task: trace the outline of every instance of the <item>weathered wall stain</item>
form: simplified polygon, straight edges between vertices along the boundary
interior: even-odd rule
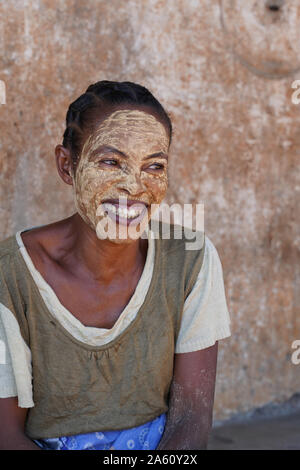
[[[232,322],[232,337],[220,344],[214,418],[223,419],[238,411],[244,411],[271,401],[281,401],[298,391],[300,386],[300,368],[291,363],[292,341],[300,338],[299,291],[299,200],[300,108],[291,102],[292,82],[300,77],[300,72],[292,72],[299,66],[300,28],[299,5],[296,0],[284,1],[277,13],[258,2],[195,0],[102,1],[56,0],[0,1],[0,79],[6,83],[6,104],[0,107],[1,239],[22,228],[49,223],[72,214],[74,210],[72,190],[58,178],[54,161],[54,146],[61,143],[67,106],[92,83],[101,79],[132,80],[149,87],[170,112],[175,129],[170,166],[170,186],[166,203],[205,202],[205,230],[219,251],[223,267],[228,304]],[[228,46],[228,35],[221,20],[221,8],[235,44]],[[238,55],[248,61],[241,63]]]
[[[238,60],[255,74],[270,78],[277,78],[290,75],[300,70],[300,44],[299,40],[300,14],[300,6],[299,2],[292,0],[246,0],[220,0],[221,12],[221,23],[224,29],[226,43]]]

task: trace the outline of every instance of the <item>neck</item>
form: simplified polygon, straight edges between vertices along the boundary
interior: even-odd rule
[[[144,265],[146,258],[148,243],[147,239],[132,240],[131,242],[117,244],[107,239],[103,240],[97,238],[96,232],[87,225],[78,214],[75,214],[68,219],[69,223],[66,235],[66,254],[64,257],[67,264],[72,258],[76,265],[72,269],[80,270],[83,276],[91,277],[96,281],[104,284],[108,284],[113,280],[120,280],[134,275]]]

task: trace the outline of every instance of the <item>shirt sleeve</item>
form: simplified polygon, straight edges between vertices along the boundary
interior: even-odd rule
[[[18,299],[18,292],[14,292],[12,283],[9,287],[5,273],[4,264],[10,263],[10,257],[5,256],[1,258],[0,269],[0,398],[18,397],[18,403],[19,407],[27,408],[34,407],[32,389],[32,375],[31,352],[29,347],[22,335],[20,326],[15,308],[16,302],[13,301],[14,294]],[[26,320],[25,315],[23,321]]]
[[[181,324],[175,348],[175,353],[185,353],[200,350],[208,347],[214,345],[216,341],[231,336],[230,319],[225,294],[222,265],[217,251],[210,239],[205,234],[205,249],[202,267],[196,280],[194,287],[185,301],[184,306]]]
[[[32,397],[32,379],[31,356],[30,350],[21,335],[19,326],[12,312],[4,305],[0,302],[0,398],[5,398],[18,396],[18,406],[26,408],[33,407],[34,405]]]

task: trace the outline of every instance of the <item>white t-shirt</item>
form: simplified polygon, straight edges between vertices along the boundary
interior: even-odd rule
[[[222,267],[217,251],[210,239],[205,234],[205,247],[203,263],[193,288],[184,304],[182,320],[175,348],[175,354],[197,351],[214,345],[216,341],[230,336],[230,321],[225,294]],[[100,346],[108,343],[117,337],[134,319],[142,305],[151,281],[154,265],[155,243],[149,229],[148,234],[148,249],[146,261],[143,272],[132,297],[111,329],[98,328],[85,326],[63,306],[53,290],[35,267],[23,243],[21,236],[22,231],[17,232],[16,237],[21,253],[28,268],[50,313],[59,321],[66,330],[78,340],[93,346]],[[21,335],[18,323],[12,313],[2,304],[0,298],[0,345],[5,351],[5,361],[1,360],[1,350],[0,354],[0,398],[18,396],[18,402],[20,407],[30,407],[34,406],[32,394],[31,371],[31,353]]]

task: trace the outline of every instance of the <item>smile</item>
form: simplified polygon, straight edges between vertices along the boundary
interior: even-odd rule
[[[133,219],[139,216],[145,209],[145,205],[133,208],[120,207],[120,206],[109,203],[104,203],[103,206],[104,206],[106,210],[111,211],[117,215],[122,216],[120,217],[126,218]]]
[[[147,207],[144,203],[139,203],[129,206],[121,206],[118,204],[114,204],[109,202],[105,202],[101,204],[109,217],[117,223],[124,225],[128,225],[133,223],[136,224],[140,222],[144,217],[146,210],[147,212]]]

